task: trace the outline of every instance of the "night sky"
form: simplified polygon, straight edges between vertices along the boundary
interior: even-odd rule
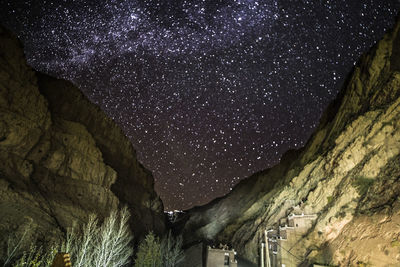
[[[187,0],[73,1],[34,1],[0,0],[0,23],[14,32],[23,40],[28,61],[35,69],[72,81],[122,127],[138,152],[139,159],[155,176],[157,190],[163,200],[166,209],[184,209],[207,202],[230,191],[240,180],[277,163],[285,151],[303,146],[315,128],[324,109],[335,97],[345,78],[361,54],[368,50],[392,26],[400,5],[400,1],[370,0],[322,0],[318,1],[282,0]]]

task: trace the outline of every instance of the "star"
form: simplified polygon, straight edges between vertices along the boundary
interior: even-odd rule
[[[284,152],[304,146],[316,126],[323,111],[336,96],[346,77],[361,54],[368,50],[393,24],[395,15],[400,9],[399,1],[356,1],[208,0],[150,0],[146,1],[130,0],[85,2],[59,0],[39,2],[4,0],[0,9],[0,22],[18,35],[23,41],[28,61],[35,69],[74,82],[92,102],[99,105],[124,131],[137,151],[139,159],[155,176],[157,189],[167,210],[184,209],[203,204],[230,191],[240,181],[279,162]]]

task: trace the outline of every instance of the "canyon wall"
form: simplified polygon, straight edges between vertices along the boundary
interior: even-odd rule
[[[37,72],[27,65],[22,46],[15,37],[4,28],[0,28],[0,240],[4,240],[10,232],[19,232],[27,225],[34,227],[38,238],[45,239],[58,238],[74,221],[81,222],[85,221],[90,213],[96,213],[101,219],[108,215],[111,210],[124,205],[128,206],[131,213],[131,227],[137,239],[149,231],[163,233],[165,220],[162,202],[155,192],[153,176],[137,160],[134,148],[122,131],[99,107],[91,103],[72,83],[54,78]]]
[[[288,249],[293,266],[316,263],[346,266],[369,264],[373,266],[398,266],[400,262],[400,99],[400,20],[391,31],[366,54],[358,62],[335,101],[331,104],[321,118],[320,124],[304,148],[287,154],[277,166],[254,175],[238,184],[231,193],[204,206],[192,209],[176,223],[181,227],[187,244],[201,240],[206,240],[230,244],[242,255],[254,263],[258,263],[260,259],[259,250],[260,244],[264,240],[264,231],[276,227],[285,218],[298,208],[307,214],[317,215],[310,229],[304,234],[297,236],[293,246]]]

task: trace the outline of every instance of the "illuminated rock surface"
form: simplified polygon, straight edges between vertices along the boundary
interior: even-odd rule
[[[192,209],[177,223],[177,227],[184,227],[184,237],[188,243],[201,239],[215,240],[219,242],[231,244],[239,253],[255,263],[259,260],[259,244],[263,239],[264,230],[273,226],[291,210],[292,206],[301,205],[303,209],[318,216],[312,229],[300,239],[290,251],[298,258],[297,263],[315,262],[345,266],[366,263],[376,266],[398,266],[400,262],[400,228],[399,224],[400,218],[400,87],[400,21],[393,31],[389,33],[367,54],[361,58],[335,102],[331,104],[321,119],[319,126],[303,150],[287,153],[283,158],[280,164],[268,170],[254,175],[241,183],[229,194],[204,206]]]

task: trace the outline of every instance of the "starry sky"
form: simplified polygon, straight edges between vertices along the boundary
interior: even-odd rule
[[[137,151],[139,159],[154,175],[157,189],[167,210],[188,208],[205,203],[230,191],[240,180],[277,163],[285,151],[303,146],[315,128],[324,109],[336,96],[345,78],[361,54],[367,51],[393,24],[396,14],[400,9],[400,1],[390,0],[199,0],[113,0],[106,1],[50,0],[36,1],[0,0],[0,23],[16,33],[23,41],[28,62],[36,69],[73,82],[121,126]]]

